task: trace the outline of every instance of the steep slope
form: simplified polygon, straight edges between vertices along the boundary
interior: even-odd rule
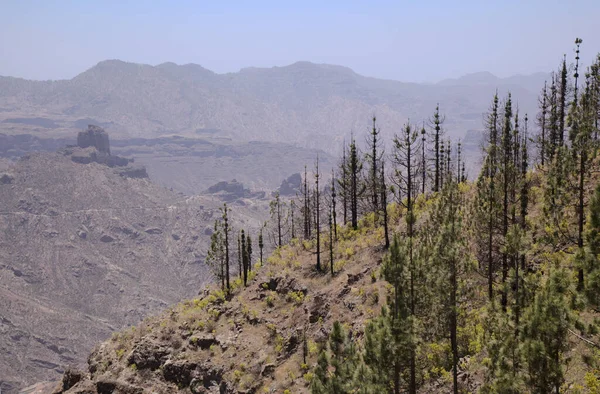
[[[0,333],[0,387],[4,393],[21,385],[55,377],[63,371],[65,365],[80,365],[93,344],[109,336],[112,331],[138,322],[144,317],[182,299],[193,296],[210,278],[203,261],[209,237],[207,232],[222,203],[207,197],[186,197],[156,185],[147,179],[131,179],[120,176],[117,170],[95,163],[85,165],[76,163],[65,152],[34,154],[23,158],[0,174]],[[239,207],[233,220],[250,228],[258,226],[266,209],[247,201],[247,207]]]
[[[327,345],[335,321],[340,321],[344,330],[350,333],[350,339],[359,350],[365,348],[365,327],[370,320],[377,317],[391,292],[391,285],[382,279],[384,269],[383,228],[373,225],[373,216],[369,215],[360,222],[358,232],[344,227],[338,230],[339,241],[334,248],[334,275],[315,271],[314,241],[295,241],[274,253],[251,277],[248,287],[244,288],[239,280],[235,283],[232,298],[228,300],[220,290],[206,291],[200,296],[172,307],[159,316],[145,320],[140,326],[122,332],[96,347],[89,358],[87,372],[68,371],[54,393],[308,393],[321,360],[319,354]],[[496,339],[488,335],[487,329],[499,329],[492,323],[494,310],[487,302],[485,277],[477,270],[472,255],[476,240],[473,228],[464,228],[467,243],[464,258],[472,263],[474,270],[461,278],[465,299],[461,300],[459,338],[462,354],[459,365],[460,392],[479,392],[483,385]],[[597,372],[594,362],[598,331],[591,330],[599,316],[598,312],[587,308],[571,311],[575,329],[569,329],[562,358],[569,364],[564,384],[565,392],[584,392],[585,381]],[[448,336],[443,334],[437,339],[421,337],[418,347],[420,393],[452,393],[452,380],[448,367],[450,353]],[[539,242],[527,249],[527,260],[532,262],[528,280],[543,288],[550,277],[541,260],[562,257],[565,252]],[[545,180],[540,172],[531,174],[532,190],[530,212],[532,237],[540,240],[547,229],[540,218],[544,205],[540,190]],[[427,228],[426,223],[435,213],[440,196],[419,197],[415,208],[418,215],[417,232]],[[471,225],[474,218],[475,185],[461,183],[459,187],[467,226]],[[406,210],[390,204],[391,229],[402,237],[406,236],[405,218]],[[442,322],[435,311],[427,311],[434,326]],[[374,342],[370,345],[387,349],[390,344]],[[326,369],[328,376],[336,372],[331,363]],[[438,312],[443,314],[443,305],[438,305]],[[563,262],[565,270],[573,268]]]
[[[237,279],[233,298],[227,301],[220,290],[206,291],[200,296],[170,308],[161,315],[144,321],[140,326],[116,334],[108,341],[98,346],[90,356],[88,369],[90,373],[68,372],[65,393],[127,392],[136,393],[148,392],[161,393],[189,392],[196,393],[288,392],[299,393],[308,392],[309,370],[316,360],[320,347],[328,337],[333,320],[344,321],[359,337],[364,330],[366,320],[378,314],[385,297],[385,282],[376,280],[383,250],[381,246],[383,232],[364,223],[363,231],[339,230],[340,241],[336,246],[335,277],[319,274],[314,270],[313,242],[294,243],[274,253],[261,268],[258,263],[246,289]]]

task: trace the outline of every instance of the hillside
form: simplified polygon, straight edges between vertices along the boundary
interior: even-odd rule
[[[210,133],[205,134],[200,138],[171,137],[114,139],[111,131],[111,150],[118,155],[134,158],[136,162],[145,166],[150,177],[157,184],[189,195],[200,194],[217,182],[230,180],[235,178],[253,190],[273,190],[279,186],[280,182],[306,164],[311,165],[318,154],[324,166],[334,166],[335,162],[332,156],[321,150],[303,148],[289,144],[263,141],[248,142],[232,141],[216,137]],[[22,134],[8,135],[0,133],[0,169],[8,159],[15,160],[27,154],[35,152],[54,152],[62,147],[76,142],[74,134],[59,138],[39,137],[33,134]],[[81,127],[87,129],[88,123]]]
[[[142,324],[113,335],[111,339],[97,346],[89,357],[87,371],[72,370],[66,374],[54,393],[309,393],[321,361],[320,354],[332,346],[330,337],[335,322],[339,322],[359,351],[367,346],[365,328],[379,317],[394,289],[384,278],[387,251],[383,247],[383,227],[373,225],[373,215],[360,220],[358,232],[344,226],[338,229],[339,240],[334,245],[334,276],[329,274],[328,241],[324,241],[325,270],[321,274],[315,270],[314,241],[295,240],[270,256],[263,266],[257,263],[246,289],[237,279],[230,300],[217,287],[211,287],[199,296],[171,307],[156,317],[145,319]],[[486,382],[490,353],[496,342],[488,337],[495,311],[487,303],[485,270],[474,269],[462,279],[468,299],[461,300],[460,335],[461,357],[458,375],[461,392],[480,392]],[[596,372],[594,343],[598,343],[598,332],[592,329],[600,317],[599,313],[586,308],[574,312],[575,327],[570,329],[561,359],[568,360],[568,369],[563,386],[566,392],[591,392],[584,375]],[[436,340],[424,339],[419,344],[419,393],[451,393],[450,352],[447,335]],[[475,220],[476,187],[472,184],[459,184],[465,224],[464,236],[468,241],[465,258],[473,263],[477,237],[472,227]],[[532,187],[538,191],[530,197],[531,238],[542,239],[547,230],[540,219],[544,203],[540,192],[545,186],[545,176],[538,171],[530,174]],[[526,259],[532,262],[529,280],[535,288],[548,280],[547,267],[540,271],[538,263],[564,255],[564,251],[552,251],[551,246],[541,243],[527,250]],[[431,195],[426,199],[420,196],[414,208],[418,218],[416,231],[426,234],[441,203],[441,195]],[[407,236],[406,209],[391,203],[389,207],[390,229],[402,238]],[[434,309],[421,318],[437,327],[442,309]],[[380,392],[367,389],[368,373],[356,383],[368,393]],[[425,292],[426,283],[419,283],[418,288]],[[381,343],[383,350],[391,343]],[[336,371],[330,366],[329,373]]]
[[[225,299],[223,292],[213,288],[194,298],[169,308],[159,316],[147,319],[139,326],[118,333],[95,349],[89,357],[88,368],[90,375],[72,372],[83,380],[65,393],[104,392],[102,387],[113,387],[114,392],[153,392],[160,393],[191,392],[222,392],[227,393],[250,392],[297,393],[308,392],[305,374],[310,370],[303,367],[303,337],[307,338],[307,364],[311,367],[316,361],[320,347],[327,340],[333,320],[343,321],[360,339],[367,319],[377,315],[385,299],[385,282],[378,279],[382,253],[382,228],[374,229],[365,222],[360,232],[339,228],[340,242],[335,246],[336,274],[332,279],[329,275],[314,272],[313,242],[296,241],[271,255],[262,267],[257,262],[247,289],[237,279],[232,300]]]
[[[304,147],[322,149],[333,154],[339,154],[337,147],[344,137],[348,138],[351,131],[362,134],[368,126],[370,117],[374,112],[380,118],[382,131],[388,139],[409,119],[417,123],[430,118],[438,102],[447,117],[445,127],[451,137],[463,137],[468,130],[482,130],[481,114],[486,111],[489,92],[498,89],[501,95],[509,90],[519,97],[522,112],[534,113],[541,84],[546,77],[539,74],[502,79],[494,77],[485,78],[467,77],[435,84],[415,84],[364,77],[345,67],[305,62],[299,62],[283,67],[242,69],[239,73],[216,74],[195,64],[181,65],[166,63],[156,66],[128,63],[116,60],[106,60],[70,80],[52,81],[30,81],[0,76],[0,133],[12,134],[27,132],[48,137],[56,137],[91,123],[107,128],[118,138],[133,137],[153,138],[174,135],[194,137],[207,132],[238,141],[262,141],[291,143]]]
[[[56,153],[39,153],[28,155],[12,165],[0,167],[0,337],[0,381],[2,392],[13,392],[14,388],[59,376],[65,365],[82,365],[91,347],[114,331],[139,322],[143,317],[157,312],[182,299],[194,296],[210,279],[203,257],[209,242],[208,232],[222,202],[209,196],[187,197],[154,184],[147,178],[135,179],[124,176],[122,168],[110,168],[99,163],[81,164],[71,159],[76,155],[86,158],[90,150],[80,152],[80,148],[69,148]],[[266,206],[248,200],[236,210],[235,223],[242,223],[249,228],[258,227],[266,213]]]
[[[345,67],[299,62],[283,67],[242,69],[239,73],[217,74],[193,64],[181,65],[170,63],[153,66],[110,60],[100,63],[70,80],[52,81],[32,81],[0,76],[0,157],[15,158],[32,151],[53,151],[67,143],[74,133],[92,123],[110,131],[116,153],[132,157],[147,167],[152,179],[161,185],[189,194],[200,193],[216,182],[237,179],[253,189],[272,190],[284,179],[305,165],[311,165],[318,152],[325,167],[332,166],[344,139],[348,141],[352,133],[362,135],[368,128],[372,113],[377,115],[383,138],[389,148],[393,136],[408,119],[417,124],[429,120],[438,102],[443,114],[447,114],[443,128],[450,138],[467,138],[471,141],[463,146],[470,177],[478,173],[483,120],[481,114],[486,111],[489,92],[498,89],[501,94],[509,90],[519,97],[521,111],[535,113],[539,89],[547,75],[541,74],[500,78],[490,75],[472,75],[435,84],[415,84],[364,77]]]
[[[273,254],[249,273],[247,285],[238,278],[229,286],[227,220],[217,221],[210,254],[219,280],[199,296],[180,303],[97,346],[88,359],[87,371],[67,370],[53,394],[156,393],[309,393],[313,394],[388,393],[598,393],[600,389],[600,197],[598,120],[600,105],[600,54],[585,76],[585,88],[573,98],[568,93],[570,81],[565,59],[560,83],[551,87],[551,101],[540,122],[545,132],[534,139],[516,104],[516,96],[492,97],[483,167],[475,183],[466,179],[459,154],[453,156],[451,148],[433,146],[436,166],[421,174],[419,153],[426,152],[417,132],[407,124],[389,156],[378,159],[377,133],[373,133],[373,153],[364,163],[353,139],[349,144],[335,190],[320,190],[318,167],[311,181],[304,179],[304,190],[315,190],[296,201],[304,227],[302,236],[280,244]],[[277,199],[271,203],[272,217],[266,228],[289,239],[294,230]],[[247,250],[241,238],[242,264],[246,268],[253,248]],[[476,82],[490,78],[485,75],[476,75]]]

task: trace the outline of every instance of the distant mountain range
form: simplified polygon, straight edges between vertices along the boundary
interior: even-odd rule
[[[33,81],[9,77],[0,77],[0,133],[11,134],[26,132],[48,137],[66,134],[92,123],[101,125],[116,138],[178,136],[249,141],[283,142],[338,153],[342,140],[353,132],[359,136],[366,133],[371,115],[377,114],[384,136],[391,137],[408,120],[420,124],[430,117],[437,103],[446,117],[445,128],[450,136],[463,137],[467,131],[482,129],[482,113],[487,110],[496,89],[502,97],[510,90],[521,111],[533,114],[536,110],[536,98],[548,75],[541,73],[531,75],[500,78],[486,72],[471,74],[433,84],[406,83],[361,76],[347,67],[299,62],[284,67],[262,68],[246,68],[236,73],[217,74],[196,64],[179,65],[168,63],[153,66],[107,59],[70,80],[50,81]]]

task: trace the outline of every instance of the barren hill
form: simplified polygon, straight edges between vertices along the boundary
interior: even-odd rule
[[[137,323],[144,317],[182,299],[194,296],[209,278],[204,262],[204,255],[209,237],[207,233],[222,203],[209,197],[186,197],[154,184],[148,179],[132,179],[123,176],[120,169],[96,163],[82,164],[74,162],[74,148],[57,153],[42,153],[26,156],[13,165],[0,171],[0,386],[3,393],[23,385],[57,377],[66,365],[82,365],[93,344],[108,337],[112,331]],[[260,207],[247,200],[245,207],[239,207],[233,220],[250,228],[257,226],[264,213]]]
[[[87,122],[107,127],[119,137],[133,136],[149,138],[169,135],[196,136],[207,132],[241,141],[260,141],[283,142],[321,149],[338,154],[340,141],[353,130],[361,134],[367,127],[369,118],[375,112],[380,119],[383,133],[391,137],[408,120],[419,122],[430,117],[438,102],[444,113],[453,114],[447,118],[447,130],[453,136],[464,136],[469,129],[481,129],[483,113],[491,100],[490,93],[498,87],[500,95],[510,89],[520,99],[519,106],[523,112],[533,113],[540,83],[546,76],[542,74],[505,78],[476,74],[434,84],[405,83],[362,76],[345,67],[305,62],[299,62],[283,67],[242,69],[239,73],[216,74],[196,64],[180,65],[166,63],[156,66],[128,63],[116,60],[106,60],[70,80],[52,81],[30,81],[0,76],[0,132],[13,133],[24,129],[47,136],[55,135],[80,127]]]

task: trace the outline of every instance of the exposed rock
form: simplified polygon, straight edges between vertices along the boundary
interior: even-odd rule
[[[312,299],[310,303],[306,308],[309,315],[309,319],[310,323],[316,323],[320,317],[324,319],[327,315],[329,311],[329,304],[326,299],[326,297],[321,294],[316,294]]]
[[[259,289],[262,290],[267,290],[276,291],[280,282],[282,278],[280,277],[271,277],[268,282],[264,282],[259,284]]]
[[[107,243],[113,242],[115,239],[111,236],[107,234],[101,236],[100,241]]]
[[[184,360],[171,361],[169,360],[163,365],[162,372],[164,377],[166,381],[172,382],[177,384],[180,386],[185,387],[189,385],[191,381],[197,374],[192,374],[196,371],[197,364],[192,362],[188,362]]]
[[[77,145],[82,148],[93,147],[97,149],[100,152],[110,155],[110,151],[109,140],[108,134],[100,127],[93,125],[88,125],[88,129],[84,131],[79,132],[77,138]]]
[[[230,182],[224,181],[219,182],[212,186],[207,189],[206,193],[210,194],[215,195],[225,202],[233,202],[240,199],[245,198],[251,198],[260,199],[265,197],[265,192],[257,192],[253,193],[248,189],[244,189],[243,184],[234,179]]]
[[[83,374],[81,371],[73,369],[67,369],[63,375],[63,376],[61,384],[61,389],[64,391],[68,390],[82,380],[83,376]]]
[[[281,196],[295,196],[301,190],[302,182],[302,178],[300,173],[295,173],[283,181],[282,181],[281,185],[278,190]]]
[[[6,173],[4,173],[0,175],[0,184],[11,184],[14,180],[14,176],[11,176],[13,175]]]
[[[275,291],[281,294],[286,294],[290,292],[302,292],[305,296],[308,291],[307,287],[301,284],[297,279],[293,277],[286,278],[279,276],[274,277],[270,277],[268,282],[263,282],[259,284],[259,290],[268,290]]]
[[[275,370],[275,365],[271,363],[269,363],[264,365],[261,372],[261,376],[268,377],[266,376],[271,376]]]
[[[142,179],[149,178],[146,168],[144,166],[140,166],[136,165],[137,166],[129,166],[122,168],[118,169],[117,172],[119,175],[125,178],[129,178]]]
[[[148,234],[156,235],[157,234],[162,234],[162,229],[154,227],[153,228],[149,228],[144,231]]]
[[[205,350],[210,348],[210,346],[218,344],[218,340],[211,334],[200,334],[190,337],[189,342],[192,346]]]
[[[354,284],[355,283],[363,277],[363,274],[359,273],[354,275],[352,274],[348,274],[347,284],[350,285]]]
[[[137,344],[127,358],[128,364],[135,364],[138,369],[149,369],[154,370],[159,368],[165,361],[169,353],[167,348],[158,345],[148,340],[144,340]]]
[[[107,379],[105,380],[99,380],[96,384],[97,394],[139,394],[143,393],[143,389],[136,387],[134,387],[126,383],[114,380]]]

